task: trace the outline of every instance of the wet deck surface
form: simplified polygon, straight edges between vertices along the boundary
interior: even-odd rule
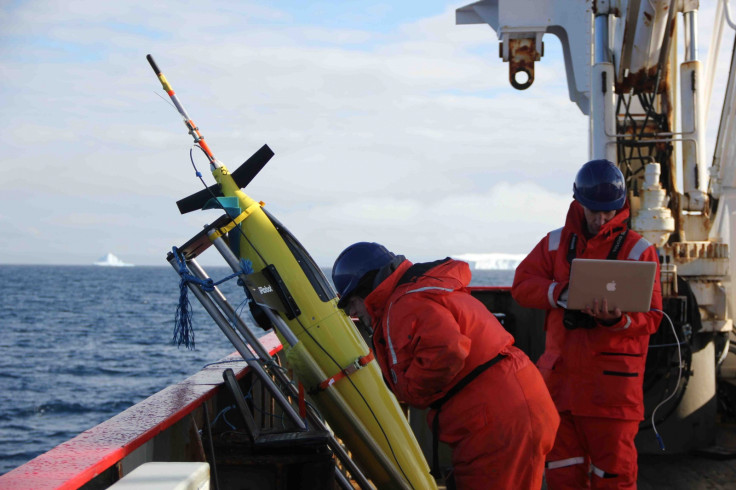
[[[670,455],[639,454],[639,471],[638,486],[639,490],[663,489],[678,490],[731,490],[736,489],[736,424],[719,424],[716,446],[705,450],[688,454]]]

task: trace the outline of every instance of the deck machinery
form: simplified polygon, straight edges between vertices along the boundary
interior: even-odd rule
[[[709,447],[714,441],[719,402],[723,411],[735,411],[731,388],[734,375],[728,354],[733,327],[734,293],[730,280],[736,264],[730,257],[731,236],[736,237],[736,220],[731,218],[736,206],[736,168],[733,119],[733,64],[730,72],[721,124],[712,165],[706,163],[705,119],[713,84],[715,61],[725,23],[733,27],[727,2],[718,1],[708,67],[698,57],[698,0],[484,0],[456,9],[456,24],[489,24],[499,37],[499,56],[509,64],[509,83],[521,91],[534,83],[534,64],[544,56],[544,34],[556,35],[561,44],[570,99],[589,119],[589,159],[606,158],[618,164],[626,179],[632,213],[631,227],[658,247],[661,261],[661,278],[665,310],[673,320],[675,329],[663,322],[658,333],[653,336],[644,384],[647,415],[637,441],[640,451],[659,451],[650,431],[654,409],[673,392],[677,394],[659,408],[654,421],[670,452]]]

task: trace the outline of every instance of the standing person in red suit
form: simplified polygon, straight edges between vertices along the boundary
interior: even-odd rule
[[[433,472],[437,478],[437,439],[451,445],[454,483],[458,489],[489,489],[538,490],[542,483],[545,456],[552,446],[559,418],[540,373],[524,353],[512,345],[514,340],[482,303],[471,296],[466,288],[472,278],[468,264],[448,258],[434,262],[413,264],[402,256],[395,255],[377,243],[359,242],[345,249],[336,260],[332,272],[333,281],[340,295],[339,306],[358,320],[372,335],[375,355],[386,381],[399,400],[417,408],[430,408],[428,419],[435,439]]]
[[[511,295],[522,306],[546,310],[546,348],[537,363],[561,416],[561,422],[553,449],[547,456],[545,477],[549,489],[634,489],[637,481],[637,452],[633,441],[644,413],[642,384],[650,335],[657,330],[662,316],[662,301],[658,266],[649,312],[635,313],[610,310],[605,300],[595,302],[582,311],[565,310],[571,260],[577,258],[649,261],[659,263],[656,248],[635,232],[628,229],[629,210],[624,177],[616,165],[606,160],[594,160],[584,164],[577,174],[573,188],[574,200],[570,206],[564,227],[548,233],[516,269]]]

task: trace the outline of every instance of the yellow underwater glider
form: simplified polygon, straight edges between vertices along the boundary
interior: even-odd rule
[[[433,489],[436,485],[423,454],[395,397],[387,388],[371,351],[348,316],[337,305],[337,296],[332,286],[307,252],[283,225],[264,209],[264,204],[253,199],[242,191],[274,154],[266,145],[232,173],[214,157],[199,130],[188,116],[168,82],[149,54],[147,59],[184,121],[196,144],[208,158],[211,171],[217,183],[178,202],[181,213],[215,206],[223,208],[229,217],[228,224],[209,236],[213,240],[228,233],[229,247],[238,258],[250,261],[253,270],[244,280],[255,308],[254,317],[264,312],[270,326],[274,327],[283,345],[287,362],[332,430],[345,444],[360,468],[377,488]]]

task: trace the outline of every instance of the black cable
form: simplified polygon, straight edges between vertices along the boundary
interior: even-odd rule
[[[207,402],[205,402],[201,405],[203,406],[205,423],[207,436],[208,440],[208,448],[210,453],[210,457],[212,461],[213,485],[213,490],[219,490],[219,485],[216,459],[212,434],[207,405]]]

